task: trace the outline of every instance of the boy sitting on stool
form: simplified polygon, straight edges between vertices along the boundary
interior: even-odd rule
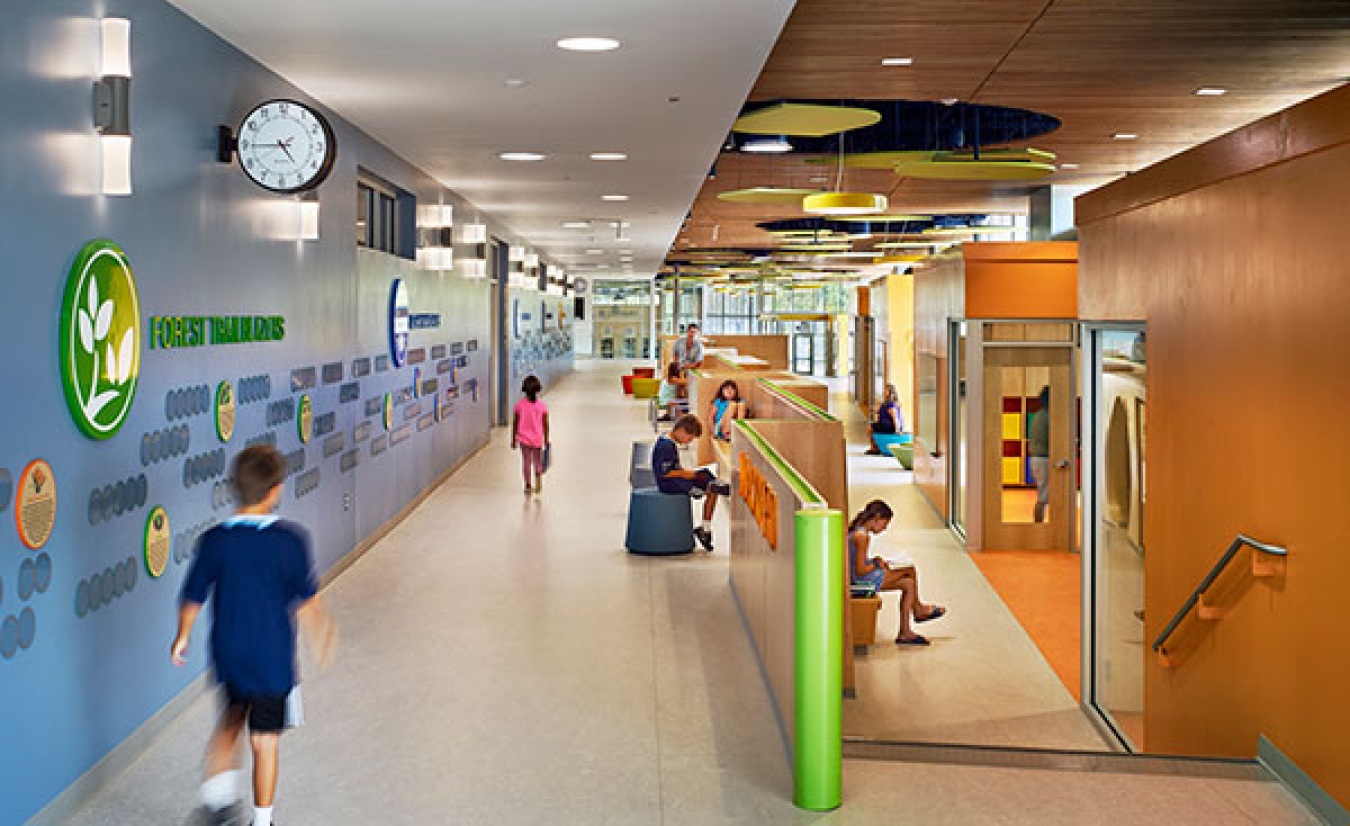
[[[686,413],[676,421],[668,435],[660,437],[653,448],[651,464],[660,492],[668,494],[680,494],[696,498],[706,494],[701,525],[694,529],[694,536],[707,552],[713,551],[712,522],[718,496],[730,496],[730,485],[724,482],[720,482],[707,470],[686,470],[681,468],[678,447],[686,445],[701,435],[703,428],[697,416]]]

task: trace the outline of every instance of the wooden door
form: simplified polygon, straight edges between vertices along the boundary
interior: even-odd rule
[[[1073,349],[1068,347],[991,347],[984,349],[983,438],[984,481],[982,494],[984,550],[1072,550],[1077,508],[1077,482],[1075,450],[1076,395],[1073,378]],[[1036,402],[1042,386],[1050,389],[1049,421],[1048,502],[1040,521],[1035,521],[1037,487],[1028,461],[1030,426],[1036,416],[1045,415]]]

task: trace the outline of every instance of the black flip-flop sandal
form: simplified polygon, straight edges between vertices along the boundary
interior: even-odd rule
[[[929,640],[921,635],[914,635],[913,637],[907,638],[896,637],[895,644],[900,645],[923,646],[927,646],[931,644]]]
[[[938,619],[946,615],[947,611],[944,607],[936,606],[931,613],[921,618],[915,618],[915,623],[923,623]]]

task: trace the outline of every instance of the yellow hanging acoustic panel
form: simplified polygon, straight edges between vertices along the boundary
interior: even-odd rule
[[[977,160],[973,150],[934,153],[930,159],[902,161],[894,165],[894,170],[899,176],[937,180],[1034,180],[1055,173],[1054,154],[1029,148],[986,150],[982,151]]]
[[[717,195],[718,200],[736,203],[775,204],[799,204],[803,198],[823,191],[818,189],[806,189],[767,187],[755,187],[742,189],[725,191]]]
[[[936,152],[926,150],[895,150],[845,154],[842,164],[848,168],[879,169],[887,170],[893,169],[897,163],[926,161],[931,159]],[[804,159],[804,163],[833,166],[839,163],[838,157],[823,155]]]
[[[840,216],[847,215],[866,215],[884,212],[888,206],[888,200],[885,195],[870,193],[844,192],[829,192],[806,196],[802,201],[802,207],[805,212],[818,215]]]
[[[733,126],[733,131],[746,134],[822,137],[873,125],[881,120],[881,115],[873,110],[855,107],[830,106],[815,104],[781,103],[753,111],[738,118]]]

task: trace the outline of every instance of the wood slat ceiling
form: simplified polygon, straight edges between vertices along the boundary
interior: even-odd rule
[[[1350,0],[959,0],[800,0],[749,97],[750,103],[788,98],[962,100],[1032,109],[1061,118],[1062,128],[1033,142],[1081,168],[1057,172],[1043,183],[1097,186],[1350,80]],[[833,169],[792,159],[722,153],[716,179],[705,182],[675,247],[772,244],[755,222],[802,216],[794,207],[731,204],[715,199],[719,191],[760,185],[833,187]],[[1028,185],[907,180],[885,171],[847,170],[844,188],[889,193],[892,212],[1025,211]],[[1193,92],[1204,85],[1229,89],[1223,97],[1196,97]],[[912,67],[882,67],[882,57],[913,57]],[[1137,141],[1114,141],[1116,132],[1136,133]]]

